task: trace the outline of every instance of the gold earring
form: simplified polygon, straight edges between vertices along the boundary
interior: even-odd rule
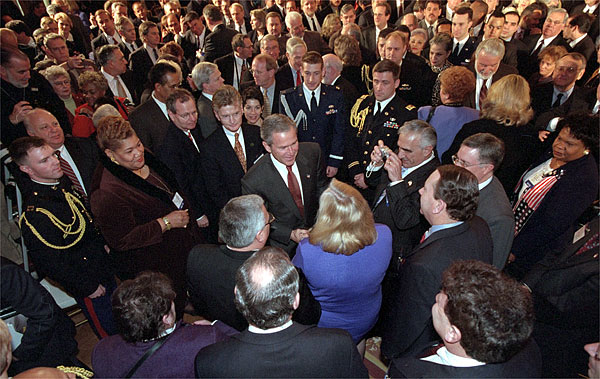
[[[119,165],[119,164],[112,155],[110,158],[110,159],[114,164]]]
[[[584,155],[588,155],[589,154],[589,150],[585,150],[584,153]]]

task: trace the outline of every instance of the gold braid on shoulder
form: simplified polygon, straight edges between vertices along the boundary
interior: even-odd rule
[[[46,215],[50,220],[63,234],[63,239],[65,239],[69,236],[76,236],[75,240],[71,243],[63,246],[54,245],[47,241],[27,219],[26,212],[23,212],[19,220],[19,226],[21,229],[23,220],[25,223],[36,237],[45,245],[51,248],[61,250],[69,249],[77,244],[84,236],[86,228],[86,221],[85,216],[91,222],[91,217],[87,212],[84,205],[79,199],[79,198],[63,189],[63,193],[72,213],[72,221],[69,225],[63,222],[48,210],[44,208],[36,207],[34,211]]]
[[[362,80],[365,84],[367,91],[369,95],[372,95],[373,91],[372,84],[372,78],[371,69],[370,65],[366,64],[362,64],[364,65],[361,68],[361,76]]]
[[[363,95],[358,99],[354,105],[351,110],[350,119],[350,123],[352,127],[357,129],[356,136],[360,136],[362,129],[363,129],[365,120],[369,110],[368,106],[363,109],[364,110],[358,111],[363,101],[369,96]]]
[[[72,366],[68,367],[64,366],[58,366],[57,369],[65,373],[70,373],[74,374],[76,377],[83,379],[87,379],[92,378],[94,374],[93,372],[80,367]]]

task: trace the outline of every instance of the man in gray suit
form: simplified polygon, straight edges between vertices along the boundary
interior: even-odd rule
[[[493,265],[499,269],[503,269],[511,249],[514,235],[514,216],[508,199],[500,181],[493,174],[502,162],[504,155],[504,143],[492,134],[486,133],[478,133],[467,138],[463,141],[459,150],[452,158],[454,164],[465,168],[477,177],[480,192],[478,208],[476,214],[486,221],[491,232],[493,245]]]
[[[212,95],[224,84],[224,80],[216,64],[208,62],[200,62],[192,69],[192,79],[195,86],[202,92],[197,101],[198,115],[198,125],[202,134],[205,139],[217,129],[218,124],[212,106]]]

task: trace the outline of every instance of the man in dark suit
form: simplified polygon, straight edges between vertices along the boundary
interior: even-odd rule
[[[96,11],[94,15],[97,23],[101,31],[99,35],[91,41],[91,46],[94,53],[98,48],[108,44],[112,44],[116,45],[122,41],[121,37],[119,35],[116,30],[113,19],[111,14],[105,10],[101,9]]]
[[[234,30],[226,27],[223,20],[223,15],[217,7],[211,4],[204,7],[203,15],[208,27],[211,32],[206,38],[204,48],[204,61],[212,62],[217,58],[232,52],[231,43],[232,39],[238,33]]]
[[[432,226],[422,237],[422,242],[404,257],[398,284],[390,299],[392,306],[390,312],[381,315],[383,324],[381,349],[383,354],[390,359],[417,353],[438,339],[431,320],[431,310],[435,296],[440,290],[442,272],[456,260],[476,259],[491,264],[493,247],[489,229],[484,221],[475,215],[478,199],[478,189],[476,177],[465,169],[457,166],[445,165],[439,167],[429,176],[420,192],[421,211]]]
[[[384,145],[382,140],[379,145],[375,146],[371,154],[371,162],[367,169],[369,176],[365,182],[372,187],[376,187],[374,200],[372,206],[375,221],[389,226],[392,231],[393,241],[393,260],[388,270],[392,274],[397,274],[404,256],[410,252],[419,242],[420,238],[430,225],[420,213],[419,192],[428,177],[439,165],[439,159],[435,157],[436,133],[433,127],[421,120],[412,120],[404,123],[398,131],[397,149],[393,146],[389,147]],[[382,151],[385,151],[387,158],[383,160]]]
[[[489,226],[493,244],[493,265],[500,270],[504,268],[511,248],[514,235],[514,214],[510,203],[500,182],[494,175],[494,171],[501,165],[504,155],[504,144],[500,139],[489,133],[478,133],[467,138],[463,141],[459,150],[453,158],[454,164],[465,168],[477,177],[480,194],[476,215],[482,218]]]
[[[377,47],[377,40],[380,32],[385,29],[389,26],[388,22],[390,18],[390,8],[389,3],[385,2],[376,3],[373,9],[373,14],[374,24],[366,28],[362,31],[360,41],[361,45],[368,49],[372,51],[376,51]]]
[[[345,78],[340,75],[343,69],[343,63],[340,58],[333,54],[328,54],[323,57],[324,67],[323,83],[338,87],[339,87],[344,98],[346,112],[346,116],[349,117],[349,113],[358,98],[360,97],[356,88],[355,85]]]
[[[63,130],[54,115],[47,111],[41,108],[36,108],[28,112],[24,119],[24,125],[29,136],[42,138],[46,143],[56,151],[60,152],[61,162],[61,166],[68,164],[71,172],[67,172],[63,169],[76,190],[85,198],[90,194],[91,190],[92,178],[98,162],[99,156],[98,148],[92,140],[85,138],[65,137]],[[21,182],[16,183],[21,186]],[[22,192],[27,190],[22,188]]]
[[[408,47],[408,42],[400,31],[394,31],[388,35],[385,41],[385,58],[390,60],[397,64],[401,67],[400,74],[400,85],[398,89],[398,95],[408,103],[413,104],[418,107],[431,104],[431,92],[437,76],[423,59],[407,51]]]
[[[589,63],[595,51],[595,47],[594,42],[588,34],[588,32],[593,21],[591,16],[587,14],[578,14],[569,18],[563,32],[564,37],[569,42],[570,52],[577,52],[583,55]]]
[[[479,261],[454,262],[442,275],[441,290],[437,295],[433,306],[430,311],[434,327],[443,342],[426,350],[423,354],[394,360],[388,372],[389,377],[446,377],[450,378],[485,377],[540,377],[541,357],[536,344],[530,339],[534,326],[533,300],[530,293],[522,288],[520,283],[502,273],[496,268]]]
[[[469,31],[473,23],[473,12],[471,8],[466,6],[456,8],[452,21],[452,29],[453,43],[452,52],[447,60],[454,65],[465,65],[469,63],[476,47],[476,37],[469,37]]]
[[[205,47],[206,42],[206,38],[210,32],[207,29],[203,24],[201,16],[195,12],[188,12],[183,19],[188,24],[189,29],[182,38],[180,44],[184,52],[184,56],[187,63],[188,67],[192,68],[199,62]]]
[[[137,49],[142,46],[142,42],[137,38],[136,33],[136,29],[133,23],[129,18],[125,17],[121,17],[116,21],[115,25],[116,29],[121,37],[121,41],[118,45],[127,60],[129,60],[130,55]]]
[[[336,175],[343,161],[345,133],[345,124],[347,117],[342,93],[338,88],[322,83],[324,63],[322,58],[317,52],[308,52],[302,59],[302,73],[304,80],[302,85],[281,92],[280,113],[285,114],[296,122],[298,130],[298,141],[303,142],[316,142],[320,145],[322,153],[327,161],[326,175],[331,178]]]
[[[535,113],[535,125],[542,130],[554,131],[558,122],[558,118],[579,110],[586,110],[591,107],[588,102],[587,91],[577,86],[575,82],[583,76],[585,69],[585,59],[580,53],[568,53],[557,61],[555,68],[552,75],[552,82],[541,85],[535,88],[532,92],[532,101],[531,105]]]
[[[263,145],[269,154],[261,158],[248,172],[241,181],[243,194],[256,193],[265,199],[267,210],[272,213],[276,219],[271,226],[270,245],[283,248],[290,256],[294,255],[297,244],[300,240],[308,236],[308,230],[314,223],[318,207],[318,199],[326,184],[326,178],[321,160],[321,153],[319,145],[315,143],[298,143],[295,123],[285,115],[271,115],[265,119],[261,128],[261,136],[263,140]]]
[[[483,29],[483,34],[480,34],[476,41],[476,47],[483,41],[493,38],[500,38],[501,32],[505,23],[505,16],[501,13],[496,13],[491,15],[485,23]],[[517,67],[517,46],[502,40],[504,42],[505,52],[501,62],[510,66]]]
[[[158,51],[160,40],[160,34],[157,26],[154,22],[147,21],[140,24],[139,32],[143,45],[132,53],[131,53],[129,61],[130,69],[133,73],[136,86],[136,92],[141,95],[144,90],[145,85],[148,81],[148,73],[158,59],[159,54]]]
[[[400,67],[390,60],[386,59],[376,64],[373,70],[374,94],[370,96],[364,95],[358,99],[351,111],[350,118],[350,125],[353,129],[348,133],[348,140],[346,154],[349,174],[356,186],[364,190],[368,188],[365,182],[365,170],[368,164],[368,158],[379,140],[383,140],[384,145],[393,146],[397,140],[397,130],[407,121],[417,118],[416,107],[408,104],[398,96],[396,90],[400,84]],[[369,201],[373,200],[373,193],[367,195]]]
[[[216,64],[208,62],[200,62],[192,69],[192,79],[195,85],[201,93],[197,100],[198,118],[198,123],[199,129],[204,139],[205,139],[218,128],[218,124],[212,106],[212,97],[217,90],[223,85],[224,81]]]
[[[584,4],[579,4],[572,8],[569,12],[572,15],[577,15],[583,13],[587,14],[593,18],[591,28],[589,32],[591,38],[595,40],[598,36],[600,27],[598,24],[598,18],[600,11],[600,2],[597,0],[586,0]]]
[[[150,98],[133,110],[129,115],[129,120],[133,128],[145,147],[154,152],[158,151],[169,127],[170,123],[168,116],[166,105],[166,101],[170,94],[180,85],[182,78],[181,70],[177,64],[170,62],[161,62],[152,67],[149,74],[152,91]]]
[[[123,97],[129,100],[131,104],[135,104],[139,101],[136,95],[132,72],[127,69],[127,61],[122,52],[116,45],[105,45],[98,50],[97,55],[97,63],[101,68],[101,72],[107,81],[109,89],[113,96]]]
[[[299,284],[299,275],[284,252],[277,248],[269,247],[261,250],[250,257],[239,269],[236,277],[235,296],[236,305],[249,323],[248,329],[235,336],[228,342],[215,344],[199,351],[195,362],[197,377],[367,377],[368,373],[357,350],[348,333],[340,330],[301,325],[292,321],[292,314],[300,303]]]
[[[474,61],[466,67],[475,74],[476,80],[476,86],[475,90],[467,94],[463,105],[479,110],[488,93],[489,89],[494,82],[507,75],[512,74],[518,74],[517,69],[501,62],[504,56],[505,48],[504,42],[498,38],[494,38],[483,41],[478,45],[474,55]]]
[[[537,71],[538,65],[537,59],[540,51],[549,46],[563,46],[568,50],[570,47],[561,35],[568,18],[568,14],[563,8],[554,8],[549,11],[543,26],[541,35],[530,35],[522,40],[528,49],[520,52],[518,59],[518,65],[519,73],[526,78],[530,77],[533,73]]]
[[[526,50],[527,46],[519,39],[515,38],[515,34],[519,28],[520,16],[516,10],[512,10],[504,13],[505,23],[501,32],[500,38],[508,44],[513,45],[517,51]]]
[[[320,33],[324,18],[317,11],[318,6],[316,0],[301,0],[302,18],[303,24],[307,30],[315,32]]]
[[[215,131],[211,134],[201,146],[202,168],[202,175],[205,181],[210,200],[215,209],[222,209],[230,199],[242,195],[241,180],[263,153],[263,149],[258,128],[242,123],[242,99],[240,95],[232,86],[224,85],[213,95],[212,106],[219,125]],[[217,213],[212,215],[211,223],[217,224]]]
[[[441,5],[441,1],[437,0],[426,0],[425,3],[425,8],[423,12],[424,17],[419,23],[419,27],[425,29],[428,34],[428,39],[434,38],[435,30],[436,26],[442,12]]]
[[[197,217],[198,226],[202,228],[209,226],[209,215],[216,213],[206,193],[205,178],[198,174],[201,170],[200,146],[203,139],[197,127],[197,111],[194,97],[186,89],[177,89],[166,99],[166,105],[169,117],[171,121],[160,148],[156,151],[156,155],[173,173],[182,191],[192,203],[191,205]]]
[[[249,37],[247,35],[238,33],[233,38],[231,44],[233,52],[217,59],[213,62],[219,67],[219,70],[222,74],[225,84],[233,86],[236,90],[240,90],[241,84],[252,80],[252,75],[250,72],[250,59],[252,56],[252,44]]]
[[[242,34],[249,34],[252,30],[249,17],[246,18],[243,5],[239,3],[233,3],[230,7],[230,12],[232,21],[231,28]]]
[[[320,54],[323,55],[331,52],[331,50],[318,32],[315,32],[306,30],[302,22],[302,16],[297,12],[290,12],[286,17],[285,22],[288,29],[290,31],[286,38],[296,37],[303,39],[307,46],[307,51],[316,51]]]
[[[252,70],[254,78],[254,82],[247,82],[242,84],[241,92],[248,87],[256,85],[263,94],[264,98],[263,118],[279,111],[280,93],[283,89],[280,83],[275,80],[275,73],[277,69],[277,62],[272,56],[265,54],[260,54],[253,58],[252,66]]]
[[[272,218],[265,208],[263,199],[257,195],[246,195],[230,199],[220,212],[219,223],[219,237],[224,245],[214,245],[202,244],[193,248],[188,257],[186,274],[191,302],[196,313],[208,320],[212,321],[217,319],[240,331],[249,325],[242,315],[235,307],[234,300],[235,275],[239,267],[256,251],[264,247],[268,239]]]
[[[270,7],[266,9],[265,10],[266,13],[275,12],[279,14],[280,18],[280,21],[284,19],[286,14],[285,11],[285,6],[286,0],[275,0],[275,3]]]
[[[307,47],[303,40],[297,37],[293,37],[287,40],[285,57],[287,58],[287,63],[281,66],[276,72],[275,79],[282,89],[284,90],[298,86],[302,84],[302,75],[301,71],[302,67],[302,58],[307,52]]]

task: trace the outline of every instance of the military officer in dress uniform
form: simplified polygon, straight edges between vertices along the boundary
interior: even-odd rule
[[[347,119],[343,96],[339,88],[321,83],[324,73],[324,66],[322,56],[315,51],[305,54],[302,60],[302,68],[303,84],[281,92],[280,113],[285,114],[296,122],[299,142],[315,142],[319,144],[322,152],[322,156],[327,157],[327,163],[326,173],[329,178],[334,177],[342,163],[344,150],[345,136],[345,123]]]
[[[401,68],[391,60],[385,59],[376,64],[373,69],[373,95],[369,96],[365,95],[358,99],[351,111],[350,118],[350,124],[352,128],[349,135],[346,153],[350,177],[354,179],[354,185],[364,190],[368,187],[364,178],[365,169],[370,161],[370,154],[381,139],[385,146],[395,146],[398,136],[398,129],[407,121],[417,118],[416,107],[407,103],[397,95],[396,90],[400,84],[399,76]],[[372,191],[363,191],[363,195],[371,201]]]
[[[23,237],[38,271],[56,281],[74,297],[86,316],[97,336],[101,338],[117,333],[113,320],[110,297],[116,286],[114,275],[104,241],[92,222],[91,216],[85,207],[82,196],[74,189],[70,181],[64,176],[55,150],[39,137],[22,137],[14,141],[9,148],[11,158],[31,180],[31,191],[24,202],[24,211],[19,219],[19,223]]]

